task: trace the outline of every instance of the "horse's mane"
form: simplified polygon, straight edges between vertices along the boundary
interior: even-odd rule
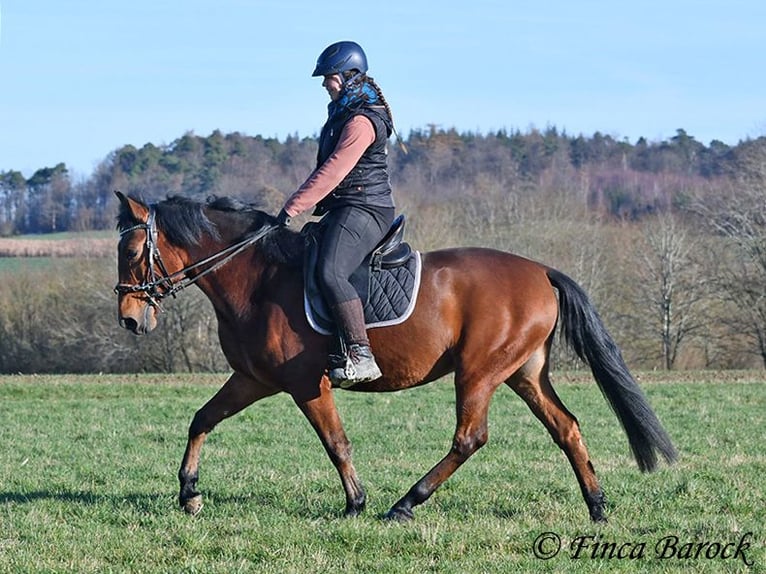
[[[181,196],[170,196],[154,205],[157,227],[171,244],[187,249],[198,245],[205,235],[219,241],[222,235],[234,235],[244,237],[248,234],[255,232],[267,225],[276,223],[274,217],[262,211],[254,204],[250,204],[234,198],[211,196],[204,202]],[[274,262],[295,266],[302,265],[304,242],[302,236],[283,227],[265,236],[257,245],[268,259]],[[122,231],[137,223],[125,206],[121,206],[117,219],[117,227]],[[215,211],[225,215],[226,221],[225,229],[221,230],[208,216],[209,211]]]

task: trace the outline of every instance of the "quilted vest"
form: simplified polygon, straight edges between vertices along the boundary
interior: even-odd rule
[[[392,123],[383,106],[362,106],[347,114],[339,114],[338,117],[328,119],[321,131],[317,156],[317,166],[321,165],[335,150],[344,126],[355,115],[364,115],[372,122],[376,136],[372,144],[368,147],[352,170],[329,195],[323,198],[317,205],[313,215],[322,215],[331,209],[349,205],[367,205],[381,207],[394,207],[387,167],[387,141],[392,132]]]

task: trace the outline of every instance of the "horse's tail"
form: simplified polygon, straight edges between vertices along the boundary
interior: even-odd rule
[[[554,269],[547,269],[547,276],[559,293],[559,309],[562,334],[579,358],[589,366],[599,387],[617,416],[626,433],[633,453],[639,467],[643,471],[653,471],[657,465],[657,450],[670,464],[676,460],[677,453],[668,435],[648,403],[646,397],[629,371],[619,349],[607,330],[584,290],[571,278]]]

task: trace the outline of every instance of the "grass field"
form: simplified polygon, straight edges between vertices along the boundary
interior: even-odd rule
[[[507,389],[500,389],[492,404],[489,442],[404,524],[383,522],[379,517],[448,450],[454,423],[452,387],[448,380],[408,392],[383,395],[336,394],[339,408],[355,450],[355,462],[368,491],[368,511],[357,519],[342,519],[343,494],[336,474],[312,430],[286,395],[264,400],[217,428],[204,447],[200,483],[206,506],[194,519],[177,510],[176,474],[192,414],[219,387],[225,376],[2,377],[0,386],[0,572],[278,572],[359,572],[412,573],[437,572],[766,572],[764,491],[766,486],[766,386],[763,372],[719,375],[707,372],[663,377],[644,375],[641,382],[682,455],[677,465],[646,476],[638,473],[619,425],[595,386],[585,377],[557,377],[559,394],[578,418],[609,501],[609,524],[592,525],[568,462],[520,400]]]
[[[52,269],[59,265],[63,265],[67,262],[63,262],[59,259],[51,257],[0,257],[0,276],[5,273],[16,273],[30,271],[43,271]]]

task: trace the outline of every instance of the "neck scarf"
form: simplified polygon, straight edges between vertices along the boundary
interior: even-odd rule
[[[372,105],[378,102],[378,95],[375,89],[366,81],[351,84],[351,82],[347,83],[339,99],[328,104],[328,118],[333,118],[338,115],[352,112],[365,105]]]

